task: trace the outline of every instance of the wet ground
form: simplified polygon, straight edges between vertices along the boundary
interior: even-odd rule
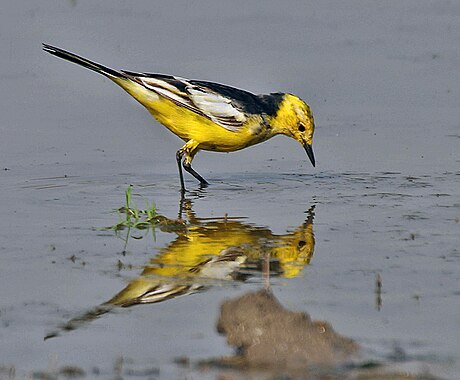
[[[355,1],[259,3],[179,2],[161,5],[144,2],[76,2],[11,3],[0,11],[0,39],[3,47],[0,77],[3,90],[0,96],[0,190],[0,378],[49,378],[79,376],[90,378],[208,379],[359,377],[366,378],[411,376],[456,379],[460,370],[459,352],[460,268],[460,157],[459,76],[460,4],[447,1],[410,1],[378,5]],[[312,168],[301,146],[283,136],[235,154],[199,153],[193,165],[212,185],[203,190],[188,176],[186,200],[181,202],[174,154],[182,143],[150,118],[147,112],[104,78],[41,52],[41,41],[54,44],[117,68],[162,72],[226,83],[256,92],[287,91],[295,93],[311,104],[317,123],[314,144],[318,167]],[[153,202],[163,222],[145,230],[107,230],[125,217],[116,210],[125,205],[125,192],[132,183],[134,203],[141,210]],[[257,309],[238,315],[238,306],[253,298]]]

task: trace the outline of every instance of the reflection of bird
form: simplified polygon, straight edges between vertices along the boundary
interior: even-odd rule
[[[170,75],[138,73],[114,70],[61,49],[45,44],[43,49],[52,54],[102,74],[120,86],[147,108],[150,113],[161,123],[187,143],[176,154],[178,164],[182,191],[185,190],[181,166],[203,184],[208,183],[190,166],[195,155],[199,150],[223,152],[233,152],[264,141],[278,134],[289,136],[302,144],[314,167],[315,162],[312,146],[312,141],[314,130],[314,119],[309,106],[297,96],[291,94],[277,93],[266,95],[257,95],[238,89],[217,83],[179,78]]]
[[[308,264],[313,254],[315,242],[313,232],[314,206],[308,210],[307,220],[293,231],[282,235],[275,235],[268,228],[258,227],[243,223],[239,220],[226,217],[209,220],[197,218],[190,208],[186,211],[190,222],[185,233],[179,233],[177,239],[161,250],[150,262],[139,277],[131,281],[126,288],[111,299],[108,303],[120,306],[130,306],[135,304],[159,302],[193,292],[203,287],[209,278],[226,280],[233,279],[244,279],[260,270],[261,263],[267,255],[271,258],[274,274],[288,278],[298,277],[303,267]]]
[[[73,330],[90,321],[110,311],[115,307],[128,307],[140,304],[157,303],[199,291],[213,285],[216,281],[228,281],[243,280],[260,272],[262,263],[266,257],[271,257],[270,270],[273,275],[288,278],[298,276],[303,267],[309,263],[314,251],[315,242],[313,231],[314,205],[307,212],[308,216],[305,222],[291,232],[281,235],[274,235],[270,229],[243,223],[240,218],[229,217],[208,219],[197,218],[191,208],[189,201],[185,200],[185,206],[188,222],[185,230],[175,230],[177,238],[158,252],[145,267],[141,275],[130,281],[126,287],[105,303],[71,320],[61,327],[62,330]],[[52,332],[47,338],[57,336],[59,332]]]

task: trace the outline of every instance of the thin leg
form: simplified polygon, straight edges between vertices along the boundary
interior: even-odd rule
[[[180,178],[181,188],[182,197],[183,196],[185,192],[185,188],[183,175],[182,168],[182,158],[184,154],[184,151],[181,149],[176,152],[176,158],[178,166]]]
[[[184,161],[183,166],[186,171],[192,175],[199,181],[202,186],[204,186],[208,185],[208,182],[194,170],[189,162]]]
[[[208,185],[208,182],[202,177],[191,167],[191,163],[195,155],[199,149],[199,143],[193,139],[186,142],[184,146],[176,152],[176,158],[179,170],[180,179],[182,196],[184,196],[185,191],[186,191],[185,187],[183,174],[182,167],[189,173],[195,177],[200,183],[204,187]]]

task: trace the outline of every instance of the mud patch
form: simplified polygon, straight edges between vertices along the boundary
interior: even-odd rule
[[[332,367],[346,362],[352,355],[358,351],[358,344],[351,339],[337,334],[328,322],[312,320],[306,312],[295,312],[284,309],[271,292],[264,290],[248,293],[238,298],[226,301],[222,305],[217,326],[218,331],[226,336],[227,343],[236,348],[238,353],[235,357],[223,359],[227,363],[232,363],[241,367],[263,367],[296,369],[312,367]]]

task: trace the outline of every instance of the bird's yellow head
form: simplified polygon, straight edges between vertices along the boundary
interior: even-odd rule
[[[312,141],[315,127],[313,114],[308,104],[298,97],[292,94],[285,94],[276,115],[273,120],[272,123],[276,133],[283,134],[293,138],[302,144],[313,166],[315,166],[315,160],[312,148]]]

